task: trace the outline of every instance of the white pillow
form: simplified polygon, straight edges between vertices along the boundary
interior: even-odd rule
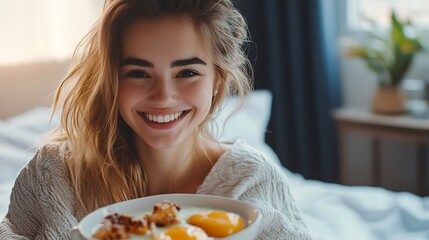
[[[265,134],[270,118],[272,102],[272,93],[267,90],[254,90],[248,97],[245,103],[239,111],[234,114],[228,119],[227,118],[236,108],[238,101],[238,97],[230,97],[224,102],[223,107],[216,120],[214,126],[211,126],[211,130],[217,139],[224,142],[232,142],[238,139],[243,139],[250,145],[261,151],[270,159],[277,163],[281,163],[272,148],[265,143]],[[226,119],[226,124],[224,127],[225,121]]]
[[[238,101],[238,97],[230,97],[223,103],[223,107],[219,113],[215,121],[215,126],[212,126],[212,130],[215,137],[221,141],[234,141],[237,139],[241,138],[250,144],[255,145],[255,144],[264,143],[266,130],[271,112],[272,94],[267,90],[256,90],[249,95],[245,103],[240,110],[227,119],[237,106]],[[226,125],[224,124],[226,119]]]

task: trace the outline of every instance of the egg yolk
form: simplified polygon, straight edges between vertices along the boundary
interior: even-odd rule
[[[158,238],[156,239],[163,240],[208,240],[208,237],[206,233],[200,228],[192,226],[179,226],[170,229],[160,234]]]
[[[240,216],[234,213],[227,212],[221,211],[207,211],[209,212],[204,212],[192,215],[186,221],[190,224],[202,228],[206,232],[208,236],[212,237],[216,237],[220,238],[229,236],[243,229],[245,226],[244,222]]]

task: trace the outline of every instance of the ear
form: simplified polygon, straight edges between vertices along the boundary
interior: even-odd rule
[[[220,80],[217,80],[214,85],[213,92],[212,96],[215,97],[218,93],[219,88],[220,84]]]
[[[222,87],[222,83],[225,81],[226,75],[223,71],[218,69],[217,73],[216,74],[216,78],[214,82],[213,92],[213,96],[216,96],[218,93],[220,87]]]

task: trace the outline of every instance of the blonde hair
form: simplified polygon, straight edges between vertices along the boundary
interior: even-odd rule
[[[211,136],[206,126],[220,106],[221,102],[230,94],[239,95],[242,99],[251,89],[251,66],[245,54],[245,45],[248,41],[247,28],[244,18],[233,6],[230,0],[106,0],[102,15],[88,34],[80,43],[74,54],[71,69],[57,90],[53,107],[61,110],[61,126],[53,133],[52,142],[62,142],[66,144],[69,152],[65,161],[76,196],[76,216],[80,218],[99,207],[117,202],[144,196],[147,188],[146,175],[142,166],[133,153],[130,129],[122,119],[119,113],[117,99],[119,60],[120,53],[119,49],[123,28],[137,17],[146,15],[157,16],[176,14],[190,16],[198,25],[211,51],[218,78],[220,80],[217,93],[214,97],[209,116],[199,130],[206,136]]]

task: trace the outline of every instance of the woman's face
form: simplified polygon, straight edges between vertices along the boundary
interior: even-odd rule
[[[119,109],[121,115],[127,124],[131,127],[138,142],[142,141],[151,147],[157,149],[163,149],[176,146],[189,137],[193,137],[199,125],[204,121],[210,110],[214,88],[216,75],[209,51],[202,41],[202,36],[190,18],[175,16],[142,18],[135,21],[125,29],[122,39],[119,80],[119,91],[118,95]]]

